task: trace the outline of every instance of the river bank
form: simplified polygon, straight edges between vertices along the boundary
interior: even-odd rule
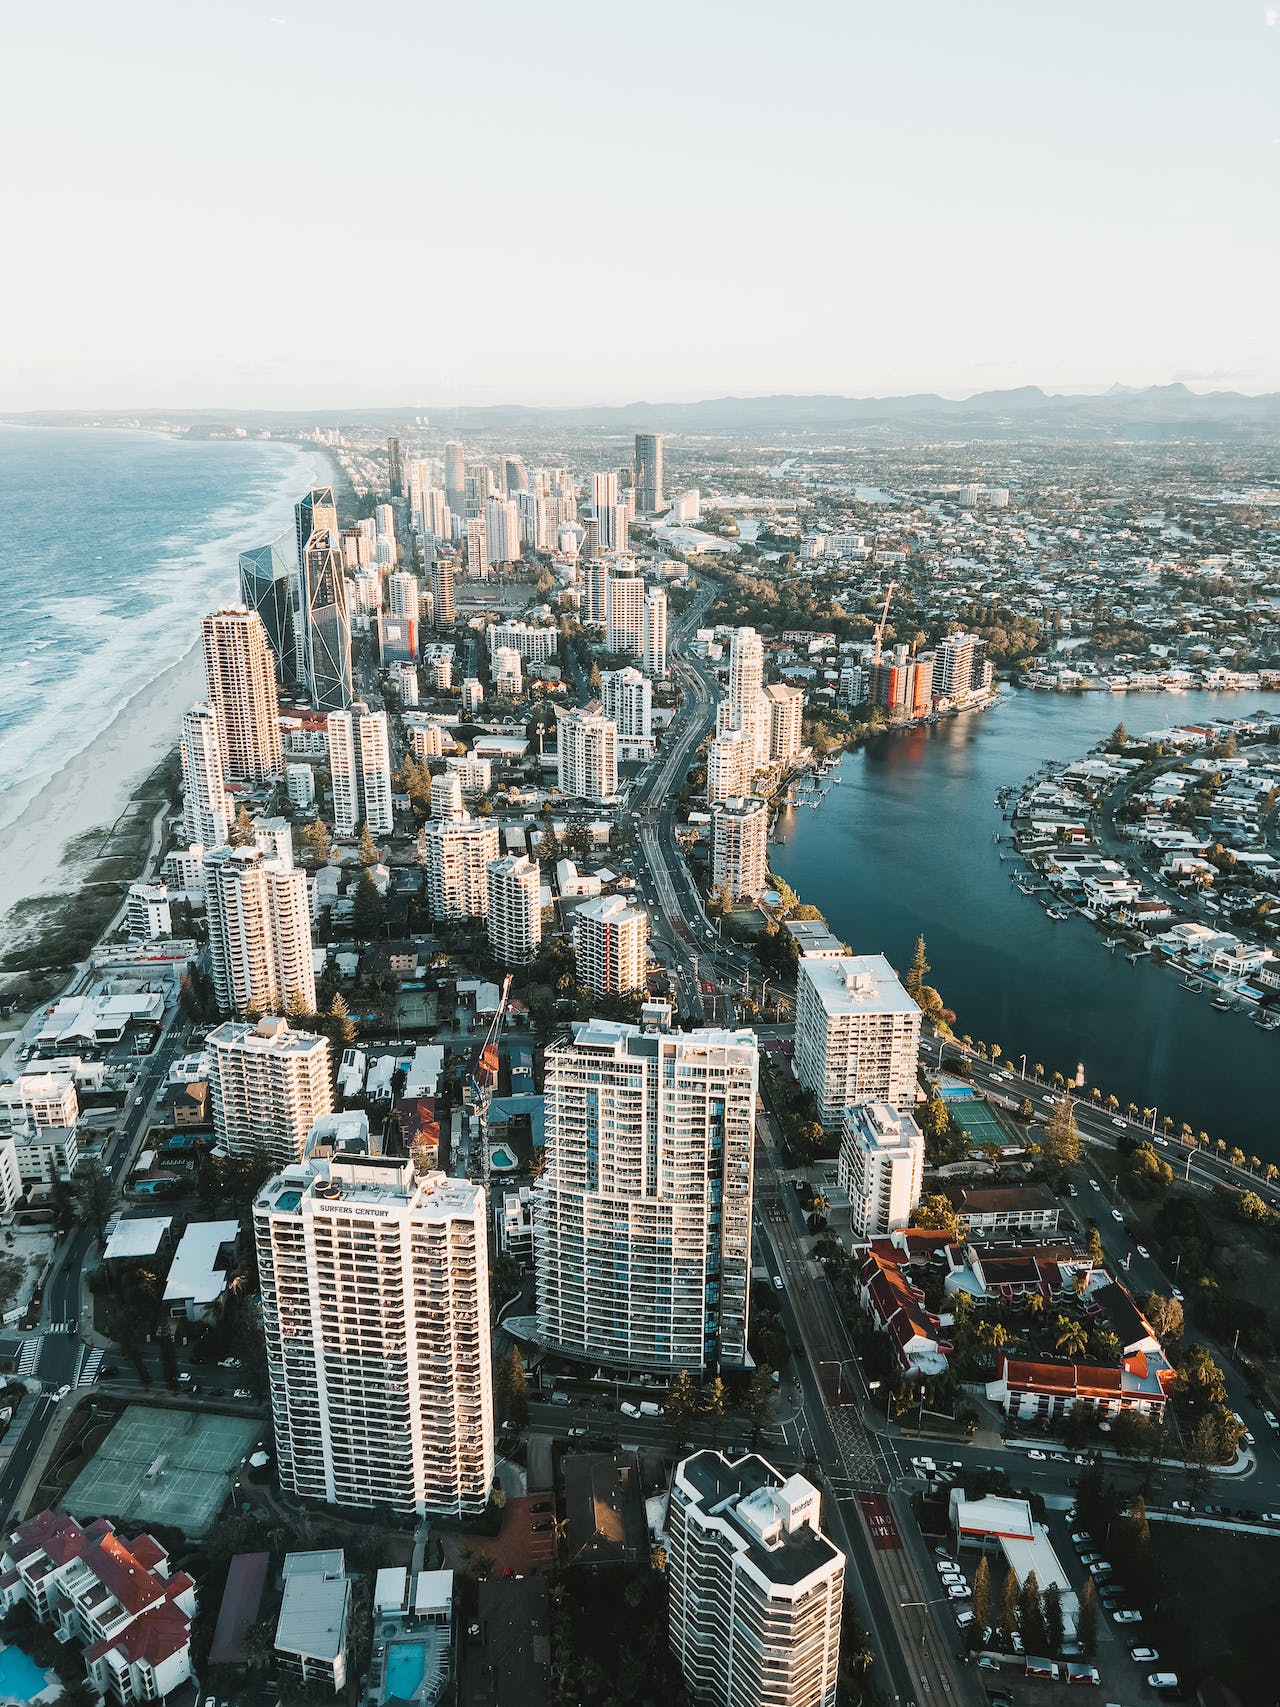
[[[1087,1082],[1270,1159],[1280,1162],[1280,1140],[1270,1114],[1275,1078],[1274,1040],[1235,1015],[1207,1015],[1202,1001],[1145,960],[1135,964],[1109,953],[1082,920],[1051,921],[1009,882],[994,838],[1007,829],[996,796],[1015,789],[1044,762],[1066,763],[1109,733],[1117,719],[1111,696],[1043,696],[1012,689],[983,717],[964,714],[929,727],[876,735],[839,762],[840,781],[817,811],[781,812],[771,853],[772,868],[858,952],[884,952],[899,968],[909,964],[918,934],[926,935],[933,983],[958,1014],[957,1029],[1073,1078],[1082,1063]],[[1195,722],[1224,714],[1221,694],[1178,697],[1178,722]],[[1166,701],[1127,701],[1125,711],[1135,734],[1169,721]],[[1232,710],[1280,712],[1280,695],[1250,694]]]

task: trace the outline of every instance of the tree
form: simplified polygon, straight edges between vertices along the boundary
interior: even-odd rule
[[[1098,1604],[1095,1584],[1091,1575],[1085,1579],[1079,1598],[1076,1633],[1077,1642],[1086,1657],[1092,1657],[1096,1651],[1098,1624]]]
[[[1065,1356],[1072,1359],[1077,1359],[1083,1354],[1087,1346],[1088,1337],[1086,1331],[1081,1323],[1063,1315],[1059,1315],[1055,1324],[1055,1348]]]
[[[920,1004],[925,978],[931,969],[926,957],[926,948],[924,935],[918,937],[913,959],[904,979],[904,987],[913,1000]]]
[[[176,1389],[179,1370],[177,1349],[171,1329],[167,1325],[156,1335],[163,1379],[171,1389]]]
[[[991,1600],[991,1590],[990,1569],[987,1556],[984,1552],[978,1562],[974,1576],[971,1608],[978,1626],[984,1627],[990,1622]]]
[[[1096,1266],[1102,1266],[1104,1259],[1104,1255],[1100,1232],[1095,1225],[1089,1229],[1086,1244],[1087,1252],[1092,1263]]]
[[[1044,1654],[1047,1639],[1040,1591],[1036,1574],[1033,1569],[1028,1574],[1019,1594],[1018,1617],[1019,1627],[1027,1653]]]
[[[742,1401],[742,1408],[752,1423],[752,1446],[758,1444],[760,1435],[767,1422],[775,1400],[776,1390],[772,1371],[764,1364],[754,1370]]]
[[[523,1428],[528,1420],[528,1384],[522,1357],[518,1346],[513,1345],[506,1382],[508,1409],[508,1419],[518,1428]]]
[[[699,1411],[699,1398],[688,1372],[684,1370],[678,1370],[672,1380],[665,1409],[675,1445],[684,1444],[689,1425]]]
[[[1065,1095],[1056,1100],[1046,1126],[1043,1148],[1045,1154],[1051,1162],[1063,1167],[1073,1166],[1079,1163],[1082,1153],[1082,1141],[1075,1122],[1072,1103],[1069,1096]]]
[[[72,1193],[75,1208],[82,1220],[93,1226],[99,1247],[104,1243],[105,1223],[113,1208],[115,1189],[110,1175],[98,1159],[92,1159],[78,1168],[73,1180]]]
[[[1001,1595],[1000,1626],[1006,1637],[1014,1633],[1018,1628],[1019,1586],[1017,1575],[1013,1568],[1009,1566],[1003,1579]]]
[[[912,1225],[921,1229],[946,1231],[954,1237],[958,1236],[959,1228],[957,1215],[949,1199],[941,1194],[933,1194],[921,1200],[912,1215]]]
[[[366,869],[362,871],[356,886],[352,916],[352,930],[355,937],[361,940],[369,940],[377,934],[381,928],[384,914],[384,904],[375,882]]]
[[[1065,1628],[1060,1589],[1057,1583],[1051,1583],[1044,1593],[1042,1607],[1046,1641],[1046,1649],[1050,1656],[1057,1656],[1061,1651],[1065,1634]]]
[[[369,825],[366,821],[361,828],[358,853],[360,864],[367,869],[379,863],[380,855]]]
[[[1189,1414],[1198,1416],[1212,1410],[1225,1408],[1227,1401],[1227,1391],[1222,1371],[1204,1345],[1194,1345],[1187,1350],[1178,1374],[1175,1393]]]
[[[1109,751],[1116,752],[1121,751],[1128,743],[1130,739],[1126,726],[1122,720],[1114,729],[1106,744]]]
[[[233,847],[252,847],[255,843],[255,831],[253,821],[246,807],[242,804],[238,810],[234,821],[228,830],[228,844]]]
[[[331,838],[327,826],[318,818],[302,828],[301,838],[311,856],[318,865],[328,863],[331,851]]]
[[[1161,1342],[1180,1339],[1184,1330],[1184,1312],[1182,1302],[1153,1292],[1148,1294],[1143,1303],[1143,1313]]]
[[[702,1413],[712,1424],[713,1440],[718,1447],[720,1433],[727,1409],[727,1395],[724,1381],[718,1375],[703,1393],[701,1409]]]

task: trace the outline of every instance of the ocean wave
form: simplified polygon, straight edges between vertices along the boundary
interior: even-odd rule
[[[235,497],[223,498],[213,488],[220,469],[209,467],[201,517],[188,525],[165,516],[155,537],[142,539],[129,556],[130,515],[146,502],[126,489],[120,492],[121,514],[98,518],[97,541],[112,542],[92,560],[105,562],[92,588],[60,591],[30,575],[8,625],[8,646],[0,648],[0,827],[15,820],[49,779],[83,751],[142,692],[189,653],[197,641],[199,619],[213,607],[237,599],[239,551],[292,536],[293,504],[306,487],[327,476],[320,453],[271,441],[268,454]],[[265,449],[261,441],[247,441],[246,450]],[[154,526],[153,509],[144,518]]]

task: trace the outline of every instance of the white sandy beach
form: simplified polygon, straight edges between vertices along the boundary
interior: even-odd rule
[[[193,644],[185,655],[135,695],[89,745],[46,781],[16,821],[0,829],[0,941],[7,935],[4,916],[19,900],[72,888],[74,872],[62,864],[65,845],[84,832],[116,822],[133,789],[179,741],[182,714],[203,692],[203,671],[199,644]]]

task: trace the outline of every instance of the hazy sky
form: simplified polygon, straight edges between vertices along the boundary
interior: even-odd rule
[[[6,9],[0,293],[0,408],[606,402],[787,391],[971,390],[1028,383],[1087,389],[1184,379],[1202,388],[1280,389],[1280,0],[632,0],[451,0],[262,0],[29,0]]]

